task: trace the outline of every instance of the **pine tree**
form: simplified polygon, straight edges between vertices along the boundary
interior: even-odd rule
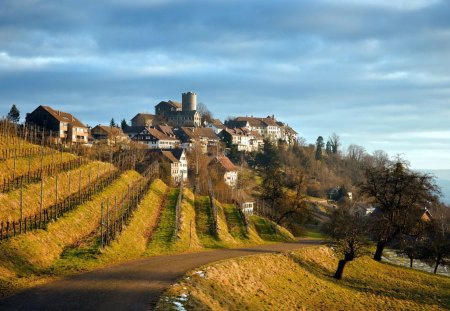
[[[128,125],[125,119],[126,118],[122,119],[121,124],[121,128],[124,130]]]
[[[322,158],[322,150],[324,146],[325,146],[323,137],[321,136],[319,136],[316,141],[316,148],[315,159],[317,160],[321,160]]]
[[[332,145],[330,141],[327,141],[326,146],[326,152],[327,154],[331,154],[332,152]]]
[[[14,123],[18,123],[20,119],[20,113],[15,104],[13,104],[7,116],[7,119],[12,122]]]
[[[112,118],[110,122],[110,127],[115,127],[116,125],[114,118]]]

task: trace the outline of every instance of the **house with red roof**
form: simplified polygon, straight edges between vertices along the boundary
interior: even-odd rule
[[[43,106],[41,105],[32,112],[26,114],[26,124],[29,126],[36,126],[50,133],[52,137],[56,138],[59,142],[74,143],[79,143],[84,144],[88,143],[88,137],[89,133],[88,129],[79,119],[75,118],[72,114],[58,110],[56,110],[49,106]]]

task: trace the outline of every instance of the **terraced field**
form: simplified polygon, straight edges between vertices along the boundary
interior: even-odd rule
[[[170,188],[159,179],[151,180],[132,170],[122,172],[107,162],[87,161],[79,166],[61,171],[37,181],[31,181],[18,188],[0,194],[0,222],[17,225],[29,216],[30,229],[23,231],[20,223],[20,232],[5,234],[3,225],[0,232],[0,298],[17,290],[48,281],[55,277],[76,271],[93,269],[111,263],[150,256],[197,251],[210,248],[223,248],[262,243],[266,241],[291,240],[292,236],[261,230],[261,236],[256,229],[263,226],[250,220],[248,231],[236,207],[213,202],[217,208],[217,231],[213,226],[211,205],[208,196],[195,197],[189,188],[184,188],[177,222],[175,208],[180,189]],[[80,158],[72,154],[56,152],[50,148],[40,149],[47,153],[42,157],[36,155],[40,147],[15,139],[4,139],[0,139],[0,145],[7,149],[13,141],[19,142],[22,152],[28,148],[35,151],[26,157],[8,158],[0,162],[0,171],[6,177],[41,168],[41,159],[45,165],[65,162]],[[50,216],[44,212],[77,195],[81,196],[83,200],[75,201],[68,210],[50,210]],[[142,184],[144,180],[150,186],[135,189],[133,185]],[[126,208],[125,199],[135,204],[132,210]],[[47,215],[42,225],[36,225],[36,219],[41,220],[42,215]],[[96,188],[96,183],[101,181],[103,186]],[[175,227],[180,228],[176,235]]]

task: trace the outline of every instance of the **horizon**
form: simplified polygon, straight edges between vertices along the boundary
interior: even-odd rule
[[[138,112],[154,113],[154,106],[162,100],[181,100],[181,93],[191,90],[198,94],[198,101],[203,103],[222,121],[229,116],[250,115],[262,117],[273,114],[278,120],[288,124],[312,145],[319,135],[326,139],[334,132],[342,138],[343,150],[351,144],[363,146],[369,154],[376,150],[384,150],[392,157],[400,154],[411,163],[412,168],[425,170],[450,169],[450,131],[447,124],[450,114],[450,68],[447,64],[450,51],[450,2],[435,0],[366,1],[362,3],[353,0],[287,1],[276,3],[269,1],[168,1],[120,0],[91,3],[81,6],[75,2],[37,1],[20,2],[5,0],[0,11],[0,114],[6,116],[12,104],[16,104],[21,113],[21,120],[39,105],[46,105],[72,114],[90,126],[108,124],[112,117],[118,122],[124,117],[128,122]]]

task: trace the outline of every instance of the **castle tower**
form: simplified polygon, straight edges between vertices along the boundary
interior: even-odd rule
[[[182,93],[182,111],[196,111],[197,101],[197,94],[192,92],[188,92],[186,93]]]

